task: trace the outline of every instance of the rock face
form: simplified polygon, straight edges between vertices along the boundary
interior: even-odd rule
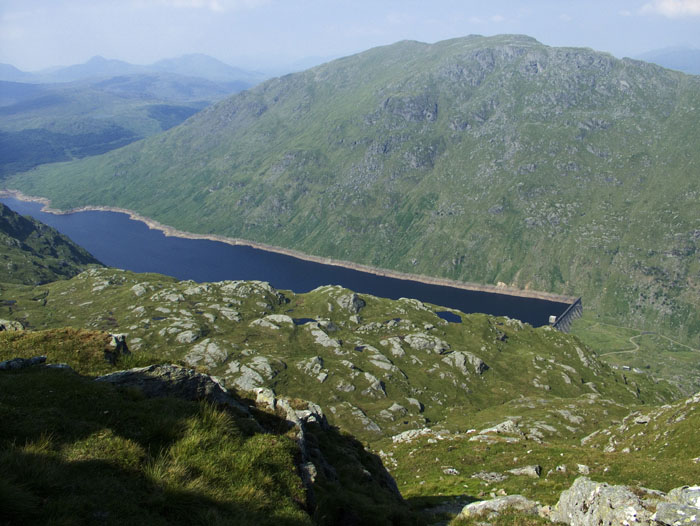
[[[148,397],[175,397],[190,400],[207,400],[214,403],[223,404],[248,414],[248,409],[234,398],[219,382],[216,378],[174,365],[151,365],[151,366],[121,371],[98,377],[95,381],[111,383],[116,386],[136,388]]]
[[[559,501],[551,513],[550,520],[578,526],[621,525],[675,526],[686,525],[700,525],[700,486],[676,488],[665,495],[663,493],[639,488],[634,492],[626,486],[613,486],[592,481],[585,477],[579,477],[570,488],[562,493]]]

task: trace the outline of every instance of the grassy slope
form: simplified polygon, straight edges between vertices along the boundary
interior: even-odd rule
[[[99,265],[99,262],[86,251],[55,230],[31,218],[20,216],[0,202],[0,265],[2,269],[2,282],[36,284],[74,276],[90,265]]]
[[[447,505],[435,517],[450,518],[461,504],[501,489],[551,503],[576,479],[578,463],[589,465],[593,479],[665,489],[696,480],[700,473],[689,459],[699,456],[691,418],[680,433],[671,430],[672,452],[660,466],[654,452],[645,447],[623,454],[624,437],[615,453],[579,443],[582,437],[620,421],[636,406],[647,414],[657,403],[671,400],[674,393],[662,384],[653,385],[644,374],[615,372],[599,362],[594,354],[573,337],[481,315],[463,315],[463,324],[441,324],[429,305],[363,296],[367,304],[360,312],[361,324],[354,323],[335,301],[345,290],[328,286],[306,294],[279,293],[256,283],[195,284],[157,275],[139,275],[111,269],[93,269],[71,280],[35,287],[3,285],[1,297],[18,301],[11,307],[0,307],[0,316],[18,319],[34,329],[70,325],[91,330],[57,329],[34,333],[6,333],[0,336],[0,358],[46,354],[51,362],[69,362],[81,374],[101,374],[114,368],[100,358],[105,335],[94,330],[127,331],[134,358],[116,368],[166,361],[185,363],[196,345],[204,340],[226,350],[226,356],[196,362],[199,370],[217,372],[229,386],[239,377],[228,369],[235,362],[254,369],[256,360],[266,356],[276,375],[262,380],[279,394],[314,400],[321,405],[332,422],[368,441],[389,469],[416,514],[411,520],[429,519],[436,505]],[[164,480],[153,481],[149,466],[158,460],[166,463],[175,454],[166,449],[154,461],[143,441],[134,444],[123,437],[120,423],[102,411],[133,413],[146,432],[171,414],[165,402],[145,401],[126,393],[123,398],[90,406],[96,422],[76,413],[80,431],[57,429],[49,441],[27,440],[28,448],[39,448],[69,479],[81,471],[62,455],[77,449],[90,459],[98,451],[109,450],[110,465],[128,462],[146,473],[144,482],[130,483],[138,494],[151,494]],[[314,438],[341,476],[341,481],[323,480],[317,495],[324,511],[313,516],[318,523],[336,523],[338,509],[372,510],[368,516],[408,518],[404,510],[374,500],[376,491],[366,485],[354,459],[362,459],[366,470],[375,463],[353,438],[314,431]],[[220,500],[222,479],[213,471],[205,471],[195,490],[189,491],[182,517],[219,513],[224,517],[238,505],[265,510],[270,498],[281,498],[287,512],[294,516],[294,491],[266,492]],[[442,338],[455,350],[467,350],[483,358],[492,367],[481,376],[460,374],[429,352],[410,350],[404,338],[417,330]],[[304,327],[273,329],[251,326],[250,322],[271,313],[331,320],[338,330],[328,332],[329,337],[343,341],[335,352],[316,343]],[[516,434],[517,443],[469,441],[477,431],[508,419],[514,419],[524,433],[539,435],[539,439]],[[541,464],[544,475],[539,479],[511,476],[501,483],[486,484],[470,476],[481,471],[499,472],[529,464]],[[26,382],[37,383],[36,375],[47,375],[47,385],[35,395],[45,401],[69,386],[58,372],[27,372]],[[361,392],[368,385],[361,376],[352,376],[342,360],[350,361],[361,371],[371,372],[383,381],[389,398]],[[382,371],[369,361],[370,348],[358,351],[359,344],[374,346],[401,368],[407,379],[394,371]],[[63,508],[64,493],[43,481],[27,490],[52,500],[51,510]],[[329,378],[322,383],[296,364],[320,355]],[[407,443],[393,443],[391,434],[428,425],[434,433]],[[186,405],[193,433],[200,433],[210,410]],[[175,469],[172,489],[163,499],[179,499],[192,480]],[[403,337],[406,359],[391,355],[379,340],[393,335]],[[36,424],[36,429],[52,429],[50,415],[60,415],[66,406],[47,406]],[[381,426],[381,434],[366,429],[348,407],[358,407]],[[396,401],[409,411],[393,422],[379,415]],[[200,335],[194,343],[179,343],[176,337],[188,328]],[[422,414],[405,401],[407,396],[417,397],[426,406]],[[240,321],[228,320],[220,308],[226,305],[237,312]],[[358,387],[348,394],[336,389],[339,379]],[[110,507],[109,501],[102,507],[89,506],[82,513],[102,513]],[[98,476],[121,477],[117,469],[108,473],[93,465]],[[141,499],[126,511],[140,514],[139,506],[152,504]],[[228,419],[215,440],[232,433]],[[160,520],[165,506],[152,508],[153,520]],[[279,464],[267,465],[271,474],[286,462],[283,451]],[[26,459],[20,446],[8,458]],[[13,376],[1,378],[10,394],[22,391],[4,383]],[[200,460],[178,457],[183,465],[208,461]],[[423,366],[411,366],[410,357],[421,359]],[[12,437],[25,432],[11,427]],[[4,410],[16,410],[15,399]],[[149,412],[152,403],[162,417]],[[272,444],[263,443],[261,457]],[[458,474],[445,474],[447,468],[457,469]],[[31,467],[21,469],[21,481]],[[554,470],[563,463],[567,472]],[[45,482],[53,471],[38,478]],[[89,395],[103,401],[100,393]],[[405,321],[391,324],[398,317]]]
[[[297,74],[272,80],[218,104],[166,134],[87,161],[43,169],[11,178],[6,186],[49,197],[57,207],[91,204],[123,206],[184,230],[218,233],[268,242],[313,253],[408,271],[488,283],[500,281],[519,286],[583,295],[588,306],[620,323],[659,330],[692,343],[700,338],[697,244],[698,148],[693,139],[699,136],[700,85],[695,77],[583,49],[548,48],[526,37],[503,37],[454,39],[429,46],[412,41],[375,49]]]
[[[419,524],[403,504],[378,483],[383,468],[380,461],[357,441],[334,430],[311,426],[306,441],[316,446],[325,460],[317,465],[331,469],[335,477],[327,477],[321,468],[314,487],[315,501],[307,514],[307,496],[298,471],[299,449],[288,433],[288,426],[276,416],[252,408],[254,419],[209,404],[172,399],[145,399],[140,393],[93,382],[90,377],[123,368],[153,363],[147,356],[132,357],[110,366],[102,356],[108,336],[105,332],[70,329],[0,334],[0,359],[46,355],[49,363],[67,363],[77,372],[36,368],[0,374],[0,416],[4,424],[0,430],[0,523],[82,524],[97,521],[103,524],[291,524],[337,524],[336,519],[365,524]]]

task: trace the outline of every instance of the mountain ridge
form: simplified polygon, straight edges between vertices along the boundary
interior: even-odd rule
[[[138,65],[116,59],[110,59],[97,55],[90,58],[84,63],[51,68],[35,72],[25,72],[10,64],[0,64],[0,80],[9,81],[52,83],[72,82],[103,77],[138,74],[168,73],[201,78],[216,82],[237,82],[249,87],[261,81],[265,76],[258,72],[250,71],[232,66],[210,56],[200,53],[162,59],[147,65]]]

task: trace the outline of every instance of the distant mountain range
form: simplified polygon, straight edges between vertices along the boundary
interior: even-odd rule
[[[635,58],[657,64],[667,68],[676,70],[691,74],[700,75],[700,49],[684,47],[670,47],[662,49],[650,51],[637,56]]]
[[[51,198],[54,206],[109,205],[128,208],[182,230],[250,239],[319,255],[403,271],[483,283],[496,283],[582,296],[585,306],[605,319],[658,330],[690,342],[700,341],[698,244],[700,240],[698,170],[700,166],[700,78],[586,49],[548,47],[526,36],[458,38],[430,45],[409,40],[353,55],[295,74],[270,80],[208,108],[165,133],[106,154],[9,177],[4,186]]]
[[[65,161],[106,152],[175,126],[206,106],[225,97],[248,88],[261,80],[263,75],[234,68],[205,55],[188,55],[179,58],[160,61],[149,66],[138,66],[120,61],[95,57],[83,64],[36,73],[25,73],[10,65],[0,64],[0,177],[46,163]]]
[[[169,73],[136,73],[111,77],[52,84],[36,84],[0,81],[0,177],[46,163],[65,161],[103,153],[173,127],[203,108],[242,89],[240,83],[219,82]]]
[[[123,61],[96,56],[82,64],[53,68],[31,73],[22,71],[9,64],[0,64],[0,80],[13,82],[42,83],[71,82],[87,79],[139,74],[168,73],[205,79],[216,82],[231,83],[235,84],[238,91],[256,84],[266,78],[264,74],[233,67],[204,54],[191,54],[175,58],[162,60],[150,65],[135,65]]]

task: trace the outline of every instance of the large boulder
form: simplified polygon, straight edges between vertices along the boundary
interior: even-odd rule
[[[619,525],[625,524],[634,525],[638,524],[651,525],[656,523],[652,521],[653,510],[648,508],[654,504],[653,500],[641,498],[625,486],[612,486],[605,483],[595,482],[586,477],[578,477],[570,488],[562,493],[558,502],[551,512],[551,521],[580,526]]]
[[[343,309],[353,314],[357,314],[366,304],[366,302],[353,292],[341,296],[336,299],[337,304]]]

